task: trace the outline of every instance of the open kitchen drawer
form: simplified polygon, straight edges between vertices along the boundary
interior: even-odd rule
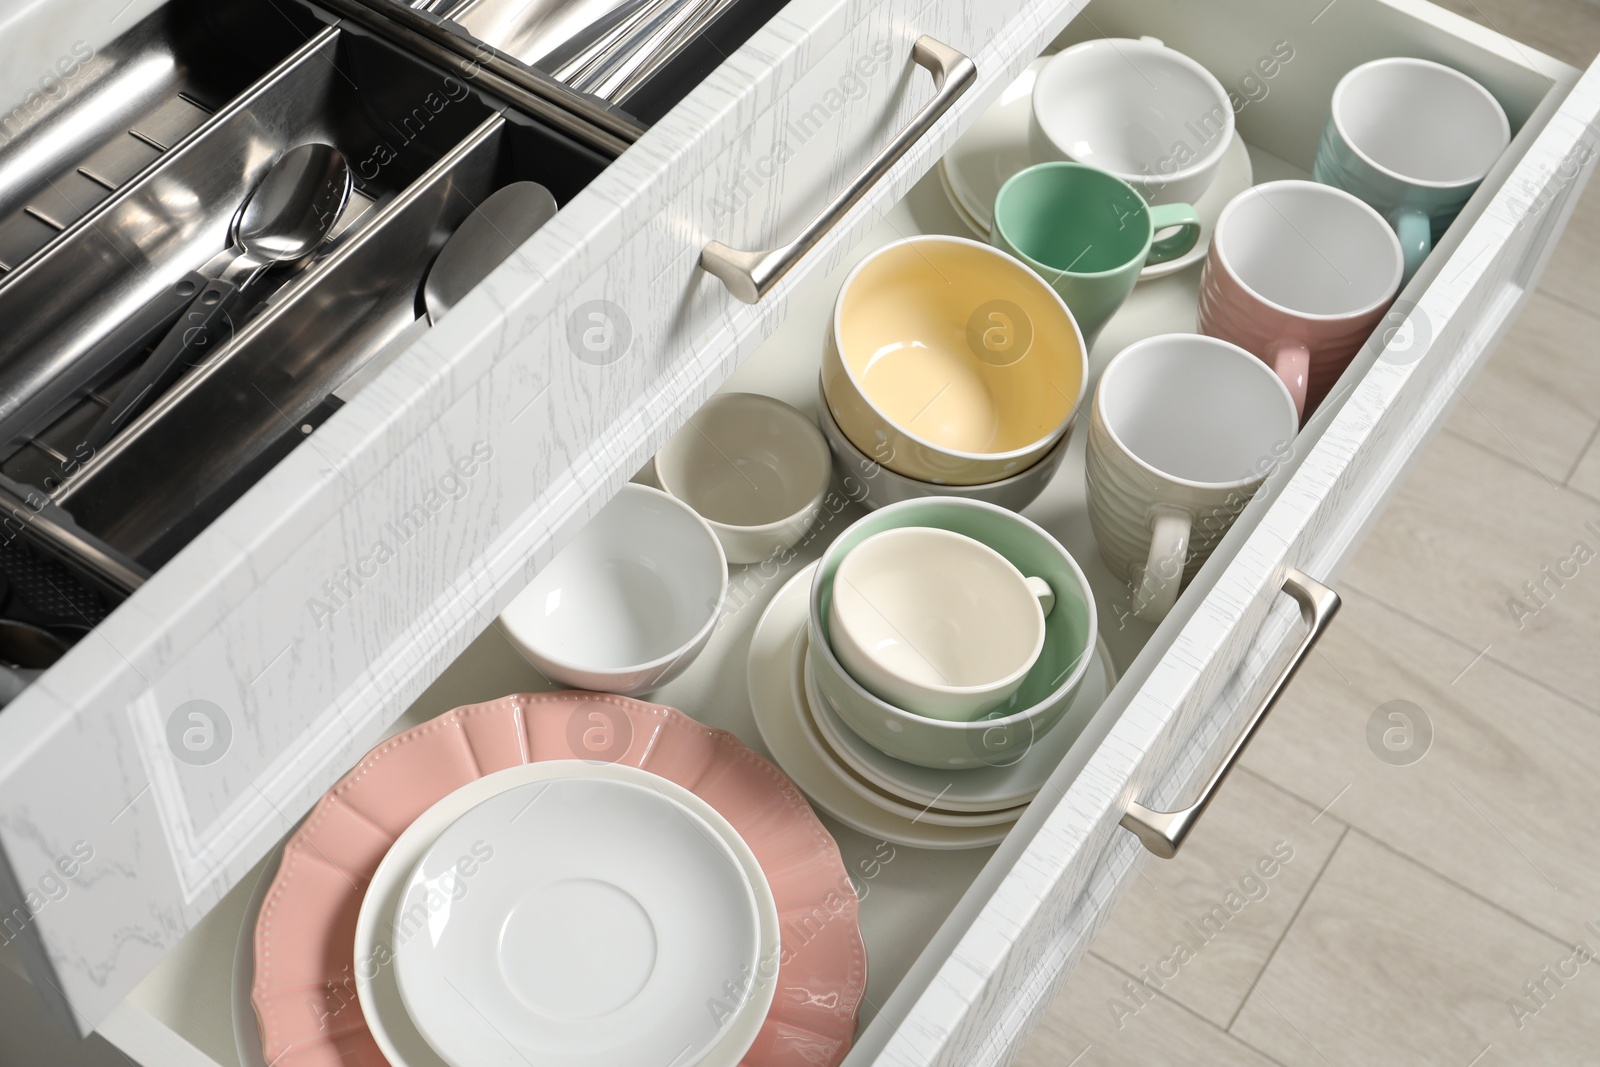
[[[1079,4],[985,5],[979,10],[833,7],[796,0],[597,178],[473,296],[183,550],[0,718],[0,838],[11,905],[83,841],[95,856],[64,893],[30,916],[15,944],[57,1015],[103,1031],[139,1063],[227,1062],[232,951],[255,865],[329,784],[393,724],[538,683],[487,622],[717,385],[765,390],[810,408],[823,321],[844,269],[877,244],[941,222],[933,176],[905,196],[964,126],[1071,20]],[[1100,580],[1101,618],[1124,677],[1036,803],[993,854],[899,851],[871,882],[862,911],[871,964],[866,1024],[852,1063],[1004,1063],[1103,919],[1142,853],[1118,822],[1132,800],[1157,808],[1189,801],[1304,637],[1304,623],[1282,590],[1289,567],[1329,581],[1533,285],[1592,164],[1600,75],[1586,76],[1417,0],[1236,0],[1202,7],[1177,0],[1099,0],[1068,36],[1157,34],[1233,84],[1279,41],[1291,41],[1296,57],[1238,118],[1262,179],[1307,170],[1334,82],[1350,66],[1385,53],[1423,54],[1467,70],[1499,96],[1517,132],[1512,146],[1280,469],[1159,629],[1118,629],[1117,591]],[[904,57],[924,31],[976,59],[977,82],[762,300],[747,307],[696,266],[707,240],[759,248],[789,239],[926,103],[932,89]],[[743,654],[759,603],[746,603],[688,674],[654,696],[757,743],[744,702]],[[232,733],[224,758],[200,767],[177,760],[165,737],[170,716],[189,700],[208,700]],[[1044,497],[1033,512],[1090,568],[1099,567],[1082,521]],[[364,565],[388,523],[423,503],[429,520],[381,567]],[[493,452],[451,500],[438,484],[476,444]],[[873,842],[834,825],[852,868],[872,856]],[[334,612],[309,610],[325,581],[354,588]],[[583,326],[612,325],[611,347],[585,347]],[[1092,360],[1097,372],[1120,335],[1114,322]]]

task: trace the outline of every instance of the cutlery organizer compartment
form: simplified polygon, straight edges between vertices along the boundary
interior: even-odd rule
[[[8,426],[0,474],[50,494],[87,530],[152,570],[175,553],[336,406],[304,421],[338,384],[414,316],[423,275],[445,238],[482,198],[509,180],[539,179],[563,202],[601,171],[608,159],[511,112],[461,78],[437,70],[358,28],[323,28],[209,120],[196,135],[126,186],[22,269],[0,278],[0,320],[17,324],[0,341],[0,422]],[[306,264],[280,273],[265,304],[226,326],[227,339],[99,450],[84,443],[88,431],[142,361],[137,351],[108,366],[95,352],[96,342],[192,270],[214,274],[238,208],[277,157],[295,145],[321,141],[338,147],[350,166],[356,189],[331,238]]]
[[[37,86],[0,117],[0,278],[15,271],[165,155],[302,43],[319,25],[309,9],[255,0],[218,4],[195,0],[174,0],[98,51],[82,39],[52,64]]]
[[[327,396],[422,313],[420,291],[424,274],[445,241],[482,200],[510,181],[540,180],[564,201],[604,162],[517,117],[492,113],[423,175],[377,209],[370,221],[238,332],[230,346],[181,381],[61,489],[57,499],[87,529],[152,568],[159,566],[228,506],[334,409]],[[210,444],[205,450],[187,446],[197,438]]]
[[[426,5],[440,27],[478,42],[581,93],[615,105],[647,126],[658,120],[781,8],[783,0],[589,0],[577,4],[555,0],[464,0]],[[400,5],[400,0],[357,0],[378,13]]]

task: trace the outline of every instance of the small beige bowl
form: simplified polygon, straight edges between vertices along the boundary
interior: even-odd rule
[[[751,392],[714,395],[657,454],[654,460],[655,477],[664,490],[696,511],[713,530],[731,564],[748,564],[767,559],[799,542],[816,517],[830,481],[831,458],[827,443],[811,419],[791,406],[773,398]]]

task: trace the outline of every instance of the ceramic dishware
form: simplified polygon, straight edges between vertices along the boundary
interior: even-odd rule
[[[1039,73],[1051,57],[1036,59],[942,156],[936,168],[942,187],[963,223],[985,241],[991,234],[994,201],[1001,186],[1018,172],[1036,162],[1029,144],[1033,89]],[[1253,168],[1248,149],[1236,127],[1205,192],[1191,202],[1200,218],[1200,236],[1191,251],[1160,263],[1147,263],[1138,276],[1140,283],[1169,275],[1204,259],[1218,215],[1232,198],[1254,183]]]
[[[1345,191],[1314,182],[1289,180],[1264,183],[1242,193],[1222,211],[1202,273],[1199,303],[1199,330],[1247,349],[1274,368],[1287,385],[1303,418],[1315,409],[1376,327],[1398,292],[1405,266],[1400,244],[1393,230],[1375,210]]]
[[[806,937],[784,942],[774,983],[776,989],[804,988],[808,995],[775,997],[742,1061],[745,1067],[837,1067],[851,1048],[866,984],[866,960],[859,924],[859,906],[838,848],[805,800],[782,773],[726,731],[712,729],[671,708],[607,694],[569,691],[521,694],[455,709],[389,738],[370,751],[324,795],[288,839],[252,925],[254,966],[246,1012],[253,1008],[258,1022],[260,1063],[296,1062],[390,1064],[365,1022],[356,989],[367,962],[355,960],[353,931],[368,883],[395,842],[439,800],[501,770],[556,760],[635,767],[685,787],[718,811],[753,851],[786,915],[807,916]]]
[[[627,484],[498,617],[497,623],[509,642],[547,678],[579,688],[635,695],[659,687],[681,673],[703,649],[712,632],[729,583],[723,549],[711,528],[689,506],[647,485]]]
[[[914,808],[997,817],[1030,802],[1078,739],[1116,682],[1103,640],[1067,714],[1032,746],[1010,752],[1007,759],[968,768],[926,768],[891,759],[857,736],[820,698],[814,704],[807,694],[817,689],[806,668],[809,591],[818,563],[803,569],[781,588],[764,611],[751,638],[747,674],[752,713],[759,732],[778,763],[820,810],[875,840],[929,849],[965,849],[998,843],[1011,828],[1011,817],[992,823],[942,819],[934,822],[866,795],[845,777],[848,769],[863,770],[862,776]],[[836,761],[821,754],[831,750],[839,755]]]
[[[1509,144],[1511,132],[1507,116],[1495,97],[1479,83],[1457,70],[1429,60],[1389,56],[1359,65],[1343,76],[1333,92],[1330,115],[1322,134],[1313,169],[1314,178],[1352,193],[1383,215],[1396,230],[1405,258],[1404,280],[1409,280]]]
[[[1030,149],[1036,162],[1066,160],[1094,166],[1134,186],[1150,204],[1194,204],[1209,188],[1235,131],[1235,113],[1227,91],[1211,73],[1193,59],[1148,36],[1137,39],[1104,38],[1076,44],[1047,60],[1033,87],[1029,132]]]
[[[756,895],[732,849],[701,817],[659,791],[631,782],[572,775],[524,784],[481,801],[441,831],[411,872],[395,914],[400,940],[395,949],[396,978],[408,1013],[426,1039],[453,1067],[469,1067],[505,1058],[507,1046],[530,1062],[577,1067],[627,1067],[646,1062],[697,1062],[718,1043],[741,1008],[759,963],[760,925]],[[703,1010],[714,999],[727,1010]]]
[[[828,621],[833,650],[852,678],[880,698],[906,710],[941,719],[968,722],[1006,701],[1017,689],[1043,649],[1046,618],[1055,596],[1045,580],[1027,577],[994,549],[960,533],[923,527],[903,527],[871,535],[844,555],[835,574]]]
[[[1035,165],[1016,174],[1001,187],[994,204],[992,243],[1026,263],[1063,298],[1091,347],[1101,330],[1128,297],[1147,263],[1165,261],[1191,251],[1200,236],[1200,219],[1188,203],[1170,203],[1151,207],[1128,182],[1089,165],[1071,162],[1052,162]],[[1157,240],[1155,235],[1174,226],[1177,230]]]
[[[952,825],[936,824],[891,810],[847,787],[837,765],[823,758],[815,731],[806,714],[805,661],[807,650],[806,619],[810,581],[817,564],[811,564],[784,585],[765,610],[752,637],[747,676],[752,712],[758,731],[783,770],[819,809],[849,827],[875,839],[916,848],[954,850],[991,846],[1003,839],[1013,823]]]
[[[1044,457],[1018,473],[996,481],[970,486],[943,486],[907,477],[887,468],[861,451],[840,430],[819,390],[817,422],[832,454],[834,468],[839,476],[843,493],[870,510],[900,501],[936,495],[982,500],[1019,512],[1039,497],[1058,472],[1072,438],[1071,425]]]
[[[1101,555],[1114,574],[1134,584],[1134,615],[1157,622],[1171,610],[1182,582],[1193,576],[1269,474],[1290,454],[1298,423],[1294,402],[1283,382],[1263,362],[1231,343],[1200,335],[1170,333],[1135,343],[1113,358],[1101,375],[1092,409],[1086,465],[1089,516]]]
[[[749,564],[768,559],[797,543],[815,519],[829,483],[831,463],[826,441],[810,419],[784,402],[760,394],[730,393],[713,396],[654,457],[654,470],[660,487],[701,514],[720,541],[730,564]]]
[[[1008,478],[1039,462],[1065,434],[1083,393],[1087,372],[1086,348],[1073,317],[1056,293],[1013,256],[966,238],[919,236],[889,244],[864,258],[849,274],[837,298],[823,356],[822,385],[826,403],[842,432],[855,446],[897,474],[935,484],[976,485]]]
[[[935,826],[961,828],[1008,825],[1015,822],[1027,804],[982,811],[955,811],[932,804],[907,800],[892,789],[886,789],[873,779],[858,773],[837,751],[833,738],[823,732],[817,708],[825,704],[816,689],[814,674],[803,661],[801,675],[803,698],[796,710],[805,742],[826,766],[835,780],[850,792],[888,813]],[[845,734],[854,736],[848,728],[842,728]]]
[[[1067,714],[1023,755],[1013,761],[959,769],[926,768],[898,760],[878,750],[849,727],[817,689],[807,641],[806,687],[807,716],[840,763],[881,791],[920,808],[966,814],[993,813],[1029,803],[1075,741],[1116,682],[1103,635],[1098,639],[1094,660]]]
[[[1072,556],[1051,536],[1030,520],[994,505],[962,499],[933,497],[891,505],[871,513],[844,530],[822,557],[810,591],[808,634],[819,689],[851,728],[882,751],[909,763],[944,769],[990,765],[1017,760],[1065,715],[1092,662],[1098,619],[1088,583]],[[1016,692],[1005,702],[974,722],[941,720],[900,708],[872,694],[846,671],[831,646],[829,619],[835,575],[847,554],[873,534],[903,527],[929,527],[959,533],[988,545],[1024,574],[1044,580],[1055,594],[1055,604],[1047,617],[1044,646]]]
[[[648,788],[697,817],[733,852],[757,900],[761,960],[770,962],[754,970],[745,1003],[735,1011],[720,989],[714,998],[729,1014],[729,1025],[717,1043],[697,1063],[697,1067],[736,1067],[750,1047],[766,1017],[775,989],[776,963],[782,953],[779,920],[773,891],[752,850],[721,814],[695,794],[658,775],[626,765],[589,760],[555,759],[496,770],[447,794],[415,819],[387,850],[362,895],[354,936],[355,983],[363,1017],[390,1067],[446,1067],[447,1063],[424,1037],[402,999],[394,962],[404,945],[424,931],[416,916],[408,916],[400,906],[411,874],[443,832],[478,805],[512,790],[557,779],[596,779]],[[472,892],[475,881],[497,857],[486,840],[475,855],[470,850],[455,866],[459,881],[450,887],[463,900]]]

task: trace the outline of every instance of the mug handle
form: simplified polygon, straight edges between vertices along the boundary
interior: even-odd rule
[[[1185,204],[1165,204],[1148,208],[1153,234],[1172,227],[1180,227],[1179,232],[1153,243],[1146,258],[1146,266],[1159,264],[1186,254],[1194,248],[1200,237],[1201,223],[1198,214],[1192,206]]]
[[[1187,558],[1192,524],[1189,514],[1180,508],[1168,506],[1158,506],[1151,511],[1151,544],[1136,596],[1134,615],[1149,622],[1160,622],[1170,611],[1176,602]]]
[[[1391,214],[1388,220],[1399,238],[1404,258],[1403,286],[1409,282],[1431,251],[1431,219],[1426,213],[1416,208],[1399,208]]]
[[[1055,604],[1055,595],[1051,586],[1042,578],[1030,576],[1025,578],[1025,582],[1029,590],[1039,602],[1044,617],[1048,618],[1052,611]]]
[[[1296,408],[1297,415],[1303,422],[1306,404],[1311,353],[1306,345],[1298,341],[1286,340],[1274,344],[1267,361],[1288,388]]]

